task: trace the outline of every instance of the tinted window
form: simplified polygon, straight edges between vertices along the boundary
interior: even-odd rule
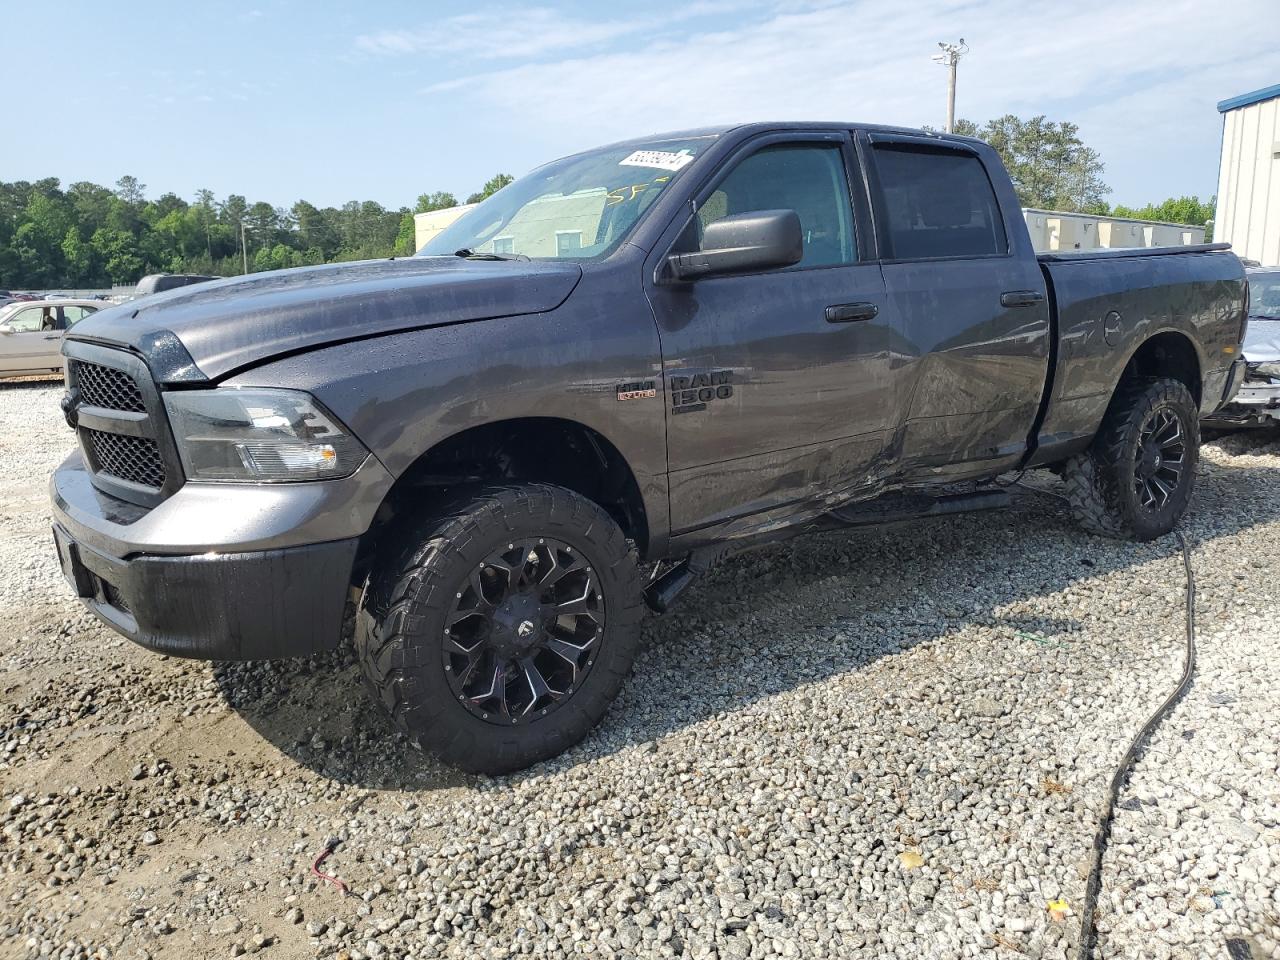
[[[876,163],[883,195],[888,259],[912,259],[1001,255],[1007,253],[1007,240],[994,191],[979,158],[968,153],[886,145],[875,146]]]
[[[837,145],[782,145],[763,149],[741,161],[718,186],[697,213],[700,229],[726,216],[764,210],[791,209],[799,215],[804,236],[804,255],[799,267],[827,266],[854,262],[854,234],[849,192],[841,148]]]

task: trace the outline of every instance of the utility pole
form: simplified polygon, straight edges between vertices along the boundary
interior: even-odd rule
[[[244,275],[247,275],[248,271],[247,266],[247,253],[246,230],[243,219],[240,224],[240,230],[242,245],[243,269]]]
[[[946,133],[954,133],[955,123],[955,98],[957,71],[957,66],[960,59],[969,49],[962,37],[958,43],[939,42],[938,46],[943,52],[931,58],[936,62],[940,63],[948,67],[948,81]]]

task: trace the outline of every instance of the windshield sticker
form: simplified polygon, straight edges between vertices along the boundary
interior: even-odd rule
[[[678,171],[694,159],[688,149],[683,149],[678,152],[672,152],[649,150],[642,150],[636,151],[618,162],[620,166],[639,166],[674,171]]]

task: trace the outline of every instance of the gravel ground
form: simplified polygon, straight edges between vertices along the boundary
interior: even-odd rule
[[[1073,953],[1094,825],[1114,763],[1181,673],[1183,585],[1180,554],[1173,538],[1145,545],[1097,540],[1075,530],[1054,498],[1027,491],[1011,510],[869,532],[808,537],[732,559],[696,587],[672,616],[648,622],[646,651],[617,706],[584,745],[525,774],[492,780],[462,776],[409,749],[364,697],[348,656],[237,666],[166,659],[134,648],[82,612],[61,581],[48,534],[47,474],[72,443],[57,409],[60,384],[0,385],[0,550],[0,957],[363,957],[651,956],[670,957],[1065,957]],[[1105,957],[1280,957],[1280,786],[1276,738],[1280,705],[1280,442],[1255,435],[1211,444],[1189,532],[1199,585],[1200,667],[1189,695],[1159,731],[1126,792],[1105,866],[1098,953]],[[346,881],[348,896],[310,874],[312,859],[337,840],[322,868]]]

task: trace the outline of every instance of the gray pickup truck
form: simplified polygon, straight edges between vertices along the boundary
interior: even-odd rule
[[[780,123],[691,131],[612,145],[548,163],[476,206],[410,258],[305,268],[199,284],[101,312],[67,334],[65,414],[80,443],[52,477],[54,533],[64,573],[86,605],[111,627],[154,651],[212,660],[303,656],[337,647],[354,609],[354,644],[371,692],[410,739],[456,766],[495,774],[557,754],[586,735],[617,693],[634,660],[645,603],[660,611],[726,551],[791,534],[1001,505],[1008,495],[993,477],[1041,466],[1060,473],[1076,518],[1091,532],[1149,540],[1170,530],[1189,504],[1198,459],[1198,419],[1228,401],[1241,378],[1246,285],[1241,263],[1222,246],[1035,256],[1010,182],[992,148],[972,139],[875,126]]]

